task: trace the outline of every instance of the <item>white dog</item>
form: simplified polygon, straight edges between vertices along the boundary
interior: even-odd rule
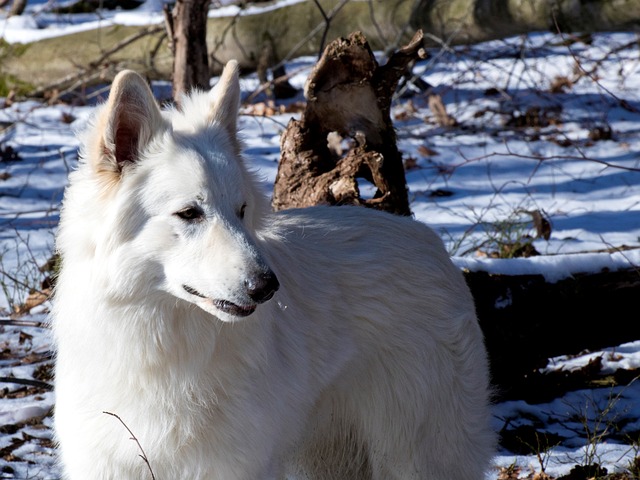
[[[488,366],[472,298],[461,274],[450,261],[438,236],[420,222],[358,207],[318,207],[272,214],[241,157],[236,128],[240,92],[237,63],[229,62],[218,85],[209,93],[196,92],[184,99],[181,110],[160,111],[145,80],[130,70],[117,75],[108,102],[100,108],[86,136],[79,168],[72,175],[65,196],[57,243],[63,261],[55,295],[53,319],[57,349],[55,426],[65,478],[75,480],[155,478],[161,480],[381,479],[481,480],[492,454],[493,434],[489,427]]]

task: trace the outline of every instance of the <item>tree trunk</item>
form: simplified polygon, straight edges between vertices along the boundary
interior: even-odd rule
[[[411,215],[401,154],[397,148],[395,133],[390,116],[391,99],[398,82],[410,63],[419,57],[422,52],[422,32],[418,32],[408,46],[393,54],[386,65],[379,67],[364,36],[357,31],[346,39],[338,39],[330,44],[309,76],[305,91],[307,105],[299,121],[291,120],[281,138],[281,157],[274,187],[273,206],[275,210],[321,204],[338,205],[350,204],[371,207],[402,215]],[[372,198],[363,198],[357,180],[364,179],[376,186],[376,192]]]
[[[173,98],[178,104],[182,94],[186,93],[195,87],[205,89],[209,87],[210,74],[209,69],[206,36],[209,0],[177,0],[173,10],[171,23],[172,47],[174,53],[173,76]]]
[[[27,0],[13,0],[12,5],[9,11],[8,16],[17,16],[21,15],[24,11],[27,5]]]

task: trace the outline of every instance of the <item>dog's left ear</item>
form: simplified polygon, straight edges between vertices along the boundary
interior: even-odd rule
[[[231,60],[226,64],[219,81],[209,93],[210,107],[208,120],[210,124],[217,124],[223,127],[237,145],[237,122],[240,103],[239,69],[237,61]]]
[[[137,72],[126,70],[119,73],[113,81],[108,101],[101,113],[98,126],[99,130],[98,149],[97,155],[93,156],[97,160],[96,171],[101,172],[111,172],[119,176],[124,166],[137,161],[141,152],[150,141],[156,131],[161,128],[163,124],[162,115],[151,90],[146,81]]]

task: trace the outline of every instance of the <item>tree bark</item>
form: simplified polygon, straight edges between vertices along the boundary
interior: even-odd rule
[[[406,71],[409,64],[421,56],[422,32],[418,32],[407,46],[394,53],[385,66],[379,66],[364,36],[357,32],[345,39],[341,38],[329,44],[308,78],[305,90],[307,104],[300,120],[291,120],[281,139],[281,156],[274,187],[273,206],[275,210],[323,204],[336,205],[352,204],[375,208],[402,215],[411,215],[401,154],[397,148],[394,128],[390,116],[390,107],[393,94],[401,77]],[[377,190],[373,198],[363,198],[357,180],[364,179],[374,184]],[[349,145],[344,147],[345,139]]]
[[[173,98],[178,104],[182,95],[195,87],[205,89],[209,87],[210,76],[206,38],[207,28],[207,14],[210,0],[177,0],[172,13],[171,31],[172,39],[172,49],[174,54],[173,75]]]
[[[27,3],[27,0],[13,0],[12,5],[9,11],[8,16],[16,16],[21,15],[24,11],[26,7]]]

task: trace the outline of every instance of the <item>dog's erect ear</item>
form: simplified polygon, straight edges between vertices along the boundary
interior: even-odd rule
[[[145,80],[138,73],[128,70],[119,73],[113,81],[108,101],[98,120],[99,133],[98,146],[99,151],[93,158],[98,159],[97,171],[108,171],[119,174],[125,164],[136,162],[141,151],[148,143],[156,130],[160,128],[163,123],[161,113],[150,88]]]
[[[227,131],[232,139],[236,140],[238,110],[240,105],[240,96],[239,69],[237,61],[231,60],[226,64],[219,81],[216,85],[209,93],[210,105],[208,123],[222,125]]]

